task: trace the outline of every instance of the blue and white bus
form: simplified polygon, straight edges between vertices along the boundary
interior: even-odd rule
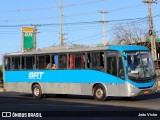
[[[142,95],[146,95],[156,93],[157,89],[157,79],[154,66],[154,63],[150,53],[149,49],[143,46],[114,46],[92,47],[65,48],[65,47],[45,49],[36,51],[28,52],[21,52],[4,54],[3,59],[4,75],[4,87],[6,91],[12,91],[19,92],[32,93],[37,100],[47,94],[66,95],[70,94],[75,95],[83,95],[94,96],[95,99],[99,101],[103,101],[110,96],[128,97],[132,97]],[[52,69],[52,65],[56,66],[56,68]]]

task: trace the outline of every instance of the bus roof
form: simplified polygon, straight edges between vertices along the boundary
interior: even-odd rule
[[[123,51],[144,50],[150,50],[147,47],[134,45],[118,45],[116,46],[102,46],[96,47],[98,46],[94,47],[96,46],[89,46],[73,47],[72,46],[66,47],[67,46],[63,47],[65,46],[61,47],[50,47],[39,49],[41,50],[26,52],[22,52],[8,53],[4,54],[4,56],[17,55],[26,55],[39,54],[54,53],[59,53],[74,52],[80,52],[91,51],[106,50],[114,50],[118,51],[122,53]]]
[[[124,51],[129,51],[142,50],[150,50],[148,48],[144,46],[132,45],[119,45],[117,46],[109,46],[109,49],[112,50],[117,50],[122,53]]]

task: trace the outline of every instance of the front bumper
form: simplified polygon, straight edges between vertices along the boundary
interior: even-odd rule
[[[158,85],[158,81],[157,83],[156,81],[152,87],[140,89],[132,85],[129,85],[129,89],[130,87],[128,94],[129,97],[131,97],[143,95],[148,95],[153,94],[157,92]]]

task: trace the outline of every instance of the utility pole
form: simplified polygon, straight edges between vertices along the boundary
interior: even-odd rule
[[[108,13],[107,11],[97,11],[102,14],[102,22],[101,20],[102,24],[102,28],[103,38],[103,43],[105,47],[107,41],[106,38],[106,19],[105,21],[106,17],[105,19],[105,14],[109,14]]]
[[[63,10],[62,0],[60,0],[60,47],[64,46],[64,40],[66,40],[64,37],[64,35],[68,35],[67,34],[62,32],[62,27],[63,23],[62,25],[63,12],[62,14]]]
[[[64,46],[63,45],[63,40],[62,27],[62,18],[63,16],[62,11],[63,7],[62,4],[62,0],[60,0],[60,47]]]
[[[143,2],[148,4],[149,18],[149,24],[150,28],[149,33],[150,37],[151,41],[150,39],[151,45],[151,50],[152,56],[154,60],[157,60],[157,53],[156,46],[155,35],[153,21],[152,16],[152,12],[151,3],[156,3],[157,0],[144,0]]]
[[[38,30],[37,27],[37,26],[41,26],[38,24],[32,24],[30,25],[34,27],[34,33],[33,31],[34,37],[34,50],[38,49],[37,48],[37,33],[41,33],[36,31]]]

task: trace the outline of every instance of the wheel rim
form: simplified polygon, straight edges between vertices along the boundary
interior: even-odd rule
[[[34,95],[37,96],[38,96],[40,92],[39,88],[35,87],[34,90]]]
[[[99,88],[98,90],[97,88],[96,94],[97,98],[102,98],[104,94],[104,91],[103,90]]]

